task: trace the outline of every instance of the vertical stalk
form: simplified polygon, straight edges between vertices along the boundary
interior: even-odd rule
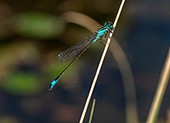
[[[109,35],[109,36],[107,40],[106,46],[105,47],[101,58],[99,64],[94,78],[89,92],[84,108],[80,119],[79,123],[83,123],[85,115],[86,114],[89,103],[94,90],[94,88],[96,84],[96,82],[98,78],[102,65],[108,49],[110,43],[112,38],[112,36],[116,27],[118,20],[120,16],[120,14],[124,5],[125,1],[126,0],[122,0],[121,4],[118,11],[117,15],[113,24],[113,28]]]
[[[94,112],[96,100],[94,99],[93,98],[93,102],[90,114],[89,123],[92,123],[92,120]]]
[[[160,77],[158,88],[157,88],[155,96],[152,103],[151,107],[146,123],[155,123],[157,119],[159,110],[161,105],[162,100],[166,90],[167,84],[168,86],[168,81],[170,77],[170,47],[168,53],[163,69]]]

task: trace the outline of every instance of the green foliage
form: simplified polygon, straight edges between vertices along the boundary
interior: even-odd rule
[[[20,95],[28,95],[33,94],[39,92],[39,91],[42,87],[40,83],[38,81],[38,77],[33,74],[25,73],[21,72],[18,72],[14,73],[8,76],[8,78],[4,81],[3,85],[2,89],[3,88],[9,92],[10,93]]]
[[[29,36],[39,38],[49,38],[54,37],[62,32],[63,28],[64,28],[64,24],[62,20],[61,19],[54,16],[47,14],[49,15],[42,13],[31,12],[29,13],[25,13],[18,16],[16,16],[16,31],[17,31],[27,36]]]

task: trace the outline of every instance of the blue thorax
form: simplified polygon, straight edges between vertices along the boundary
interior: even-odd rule
[[[95,42],[100,38],[104,36],[107,32],[112,30],[113,28],[113,24],[109,22],[105,22],[103,27],[99,28],[96,32],[97,32],[97,36],[96,37],[93,41],[93,44]]]

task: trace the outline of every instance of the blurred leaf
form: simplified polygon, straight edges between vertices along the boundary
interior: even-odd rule
[[[8,115],[4,115],[6,116],[1,116],[0,119],[0,123],[20,123],[18,119],[16,117]]]
[[[4,89],[11,93],[16,94],[23,95],[27,95],[32,94],[38,92],[41,88],[41,86],[38,81],[38,77],[35,76],[35,75],[27,73],[17,72],[16,73],[12,73],[14,74],[8,76],[8,78],[4,81],[3,85]]]
[[[20,15],[16,17],[16,30],[24,35],[25,35],[38,38],[49,38],[54,37],[62,32],[63,28],[64,28],[64,24],[62,20],[61,19],[49,14],[38,13],[34,12],[29,12],[31,13],[25,13]]]

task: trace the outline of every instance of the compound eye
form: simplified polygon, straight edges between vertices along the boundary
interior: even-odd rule
[[[112,29],[113,27],[113,25],[111,25],[108,27]]]
[[[104,22],[104,26],[108,25],[108,22]]]

